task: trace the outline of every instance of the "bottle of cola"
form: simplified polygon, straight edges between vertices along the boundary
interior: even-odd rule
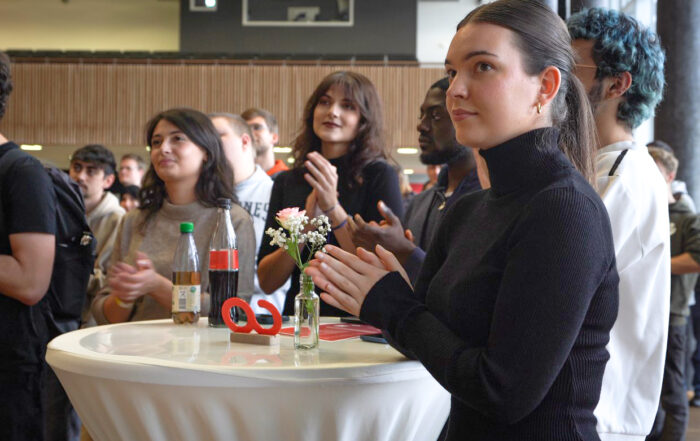
[[[211,305],[208,323],[210,327],[225,327],[221,312],[222,304],[229,298],[237,296],[238,288],[238,254],[236,236],[230,217],[231,199],[219,198],[217,202],[218,208],[218,218],[216,227],[210,241],[209,256],[209,277]],[[233,321],[238,321],[238,312],[237,308],[231,308],[231,317]]]
[[[192,232],[194,227],[192,222],[182,222],[180,226],[181,235],[178,242],[173,260],[172,317],[175,324],[195,323],[199,320],[201,307],[201,275],[198,255]]]

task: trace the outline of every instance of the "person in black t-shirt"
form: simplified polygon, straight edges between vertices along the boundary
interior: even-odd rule
[[[51,278],[55,248],[55,199],[52,183],[39,161],[27,154],[13,163],[0,178],[1,221],[0,248],[0,388],[0,440],[44,440],[44,406],[42,402],[42,382],[45,352],[48,339],[46,316],[48,305],[44,299]],[[0,51],[0,119],[4,115],[8,97],[12,89],[8,57]],[[7,151],[20,148],[0,134],[0,164]]]

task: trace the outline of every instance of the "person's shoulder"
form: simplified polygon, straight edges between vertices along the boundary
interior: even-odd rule
[[[646,185],[654,184],[658,184],[658,178],[662,178],[652,158],[645,147],[637,146],[628,142],[629,148],[622,148],[614,149],[614,145],[600,150],[596,157],[596,166],[598,179],[615,177],[625,181],[632,181],[641,183],[647,181]]]
[[[377,158],[366,165],[363,169],[363,174],[367,176],[378,175],[386,173],[390,173],[396,175],[395,169],[385,159],[381,158]]]
[[[11,142],[1,145],[0,148],[0,161],[5,161],[9,158],[5,155],[10,155],[13,157],[11,167],[8,169],[10,173],[33,171],[40,171],[45,174],[44,167],[42,163],[35,157],[19,149],[17,145]]]
[[[573,211],[581,213],[590,213],[599,216],[607,212],[604,203],[593,187],[578,172],[574,171],[570,175],[551,184],[546,186],[536,193],[528,203],[528,208],[536,210],[545,210],[553,215],[567,211]]]
[[[231,219],[235,222],[235,221],[246,220],[250,220],[252,223],[252,219],[250,215],[241,205],[237,204],[231,204],[230,215]],[[213,210],[216,211],[216,209]]]
[[[427,190],[422,191],[414,195],[411,201],[411,205],[415,204],[419,205],[423,203],[427,200],[431,200],[437,191],[437,187],[432,187]]]
[[[11,184],[12,187],[18,188],[30,186],[36,190],[47,190],[53,188],[51,179],[45,169],[44,165],[35,157],[21,150],[13,143],[7,143],[2,146],[5,150],[0,159],[0,164],[10,159],[10,163],[0,169],[5,169],[5,173],[0,178],[4,184]],[[12,158],[5,157],[11,154]]]
[[[126,214],[126,210],[122,207],[121,207],[119,199],[116,195],[111,192],[106,191],[105,194],[106,201],[108,204],[107,209],[108,215],[116,217],[121,217]]]
[[[258,166],[255,171],[250,180],[251,186],[257,189],[271,189],[274,184],[273,179],[269,176]]]
[[[597,163],[598,172],[597,177],[598,192],[607,205],[619,200],[639,207],[641,211],[655,210],[657,206],[666,204],[666,184],[658,168],[645,148],[629,148],[623,157],[621,152],[604,152],[603,156],[599,155]],[[611,174],[611,169],[617,161],[617,166]],[[640,207],[649,207],[644,210]]]
[[[295,180],[303,179],[303,168],[292,168],[290,169],[281,171],[275,174],[271,179],[273,179],[274,183],[282,183],[291,182]]]
[[[138,225],[139,227],[145,221],[147,214],[146,210],[144,210],[137,208],[125,214],[121,219],[120,225],[124,232],[123,235],[129,238]]]

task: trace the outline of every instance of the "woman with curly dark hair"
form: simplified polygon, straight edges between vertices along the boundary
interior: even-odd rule
[[[332,232],[329,242],[334,243],[349,251],[355,249],[347,228],[347,217],[359,213],[365,220],[378,222],[382,219],[376,204],[381,200],[399,216],[403,215],[402,200],[396,173],[386,160],[387,154],[382,139],[383,124],[381,105],[376,89],[369,79],[356,72],[333,72],[324,78],[307,101],[304,111],[301,131],[293,144],[294,168],[279,175],[276,180],[272,191],[266,228],[277,227],[274,215],[280,210],[292,206],[304,207],[310,218],[324,213],[331,220]],[[292,274],[292,283],[286,298],[284,313],[292,314],[293,300],[298,291],[299,272],[293,261],[284,250],[276,249],[267,240],[262,243],[258,258],[259,262],[258,273],[261,288],[267,293],[279,288]],[[344,312],[325,304],[321,306],[321,315],[348,315]]]
[[[147,125],[147,142],[151,149],[151,165],[145,176],[140,196],[140,207],[124,216],[115,244],[108,276],[108,288],[97,295],[92,305],[92,311],[98,324],[171,317],[172,262],[181,222],[193,222],[195,240],[202,268],[208,267],[208,245],[217,220],[217,198],[226,198],[236,201],[233,191],[233,172],[224,157],[220,138],[209,118],[196,110],[182,108],[164,111],[155,116]],[[231,206],[231,218],[237,234],[239,257],[239,297],[252,296],[254,271],[255,239],[252,222],[247,212],[237,204]],[[202,270],[202,314],[207,315],[209,301],[207,272]]]

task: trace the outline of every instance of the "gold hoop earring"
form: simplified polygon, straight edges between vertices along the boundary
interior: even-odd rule
[[[538,102],[537,105],[537,113],[540,114],[541,114],[542,107],[541,103]]]

